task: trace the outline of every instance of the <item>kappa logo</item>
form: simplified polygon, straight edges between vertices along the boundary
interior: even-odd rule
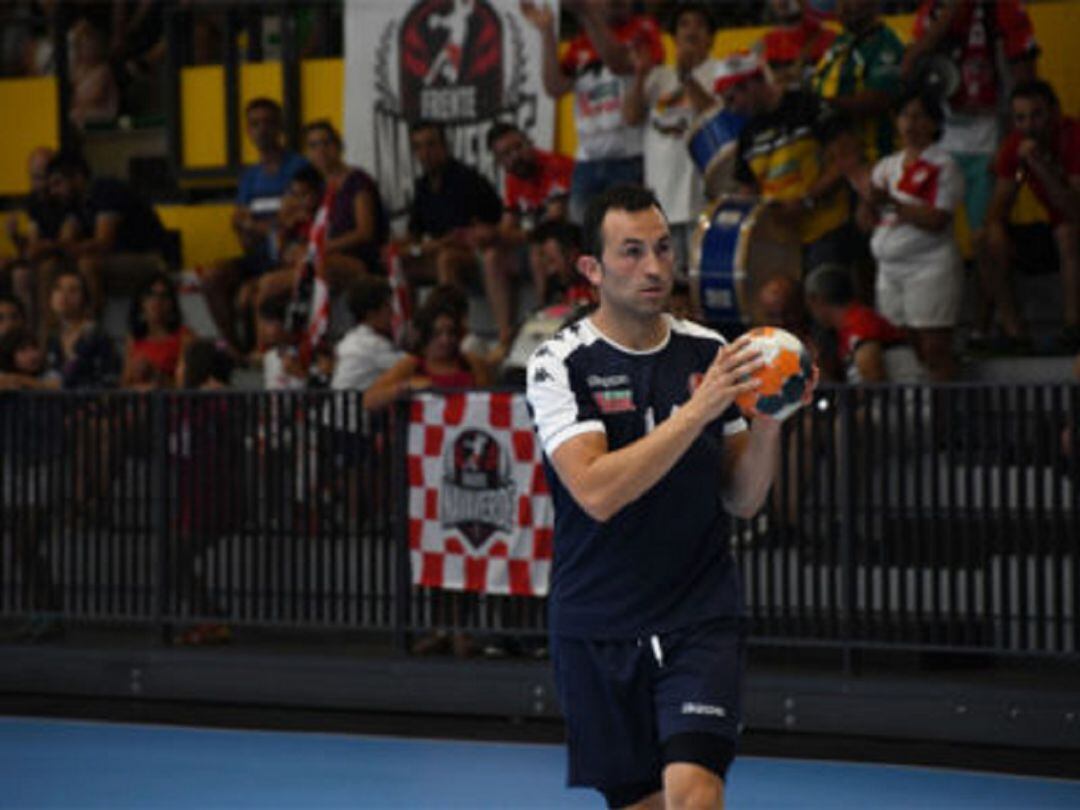
[[[712,716],[725,719],[728,715],[727,711],[724,707],[688,701],[683,703],[681,707],[681,714]]]
[[[443,526],[457,529],[477,549],[481,548],[496,531],[513,531],[515,513],[516,489],[511,472],[511,464],[508,452],[494,436],[482,430],[469,429],[461,432],[445,449],[443,462],[444,474],[439,499],[440,522]]]

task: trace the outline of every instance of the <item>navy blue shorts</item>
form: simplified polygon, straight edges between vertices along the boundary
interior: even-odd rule
[[[628,787],[653,786],[636,798],[660,789],[663,767],[672,762],[692,762],[708,768],[723,778],[734,753],[742,718],[741,689],[745,655],[745,624],[739,619],[709,621],[669,633],[632,640],[591,640],[561,637],[551,640],[555,680],[567,727],[569,762],[568,785],[594,787],[610,798]]]

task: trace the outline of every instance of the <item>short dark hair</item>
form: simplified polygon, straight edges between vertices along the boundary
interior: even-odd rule
[[[433,288],[415,314],[413,320],[417,341],[417,350],[421,351],[431,340],[434,334],[436,320],[443,316],[449,316],[458,324],[463,324],[468,312],[468,299],[460,289],[451,285],[440,285]]]
[[[496,143],[499,139],[510,133],[516,133],[525,134],[516,124],[503,121],[498,121],[491,126],[488,131],[486,137],[486,143],[489,151],[493,151]]]
[[[21,319],[24,321],[26,320],[26,310],[22,301],[16,296],[10,293],[4,292],[0,292],[0,304],[8,304],[15,308]]]
[[[922,107],[927,116],[934,122],[936,130],[935,135],[935,141],[941,138],[944,129],[945,121],[945,111],[937,95],[926,88],[914,87],[901,95],[895,106],[897,116],[911,103],[917,101]]]
[[[283,292],[283,293],[265,298],[260,302],[257,309],[257,313],[262,320],[283,322],[285,321],[291,299],[291,292]]]
[[[183,320],[179,302],[176,284],[170,276],[163,272],[155,272],[140,286],[136,294],[132,297],[129,309],[128,325],[132,338],[141,339],[147,335],[148,327],[142,312],[142,303],[146,299],[155,285],[164,284],[167,288],[167,295],[171,305],[171,310],[166,323],[166,327],[170,334],[175,333],[182,327]]]
[[[20,328],[12,331],[0,339],[0,373],[13,373],[18,371],[15,364],[15,356],[19,350],[29,345],[37,346],[38,342],[31,331],[25,328]]]
[[[529,235],[529,241],[534,244],[539,245],[554,238],[564,250],[581,252],[583,248],[583,232],[581,227],[574,223],[563,220],[549,220],[539,224]]]
[[[306,124],[301,131],[301,137],[306,138],[312,131],[319,130],[324,131],[335,146],[342,147],[343,143],[340,133],[328,119],[319,119]]]
[[[92,295],[89,283],[86,277],[77,267],[70,263],[66,262],[57,267],[51,276],[48,289],[50,293],[55,289],[62,278],[68,277],[72,277],[78,280],[83,298],[83,304],[84,310],[88,310],[92,305]]]
[[[600,257],[603,252],[603,239],[602,226],[607,213],[612,210],[626,211],[633,213],[655,207],[663,213],[663,209],[652,190],[638,185],[619,185],[611,188],[594,197],[589,203],[584,216],[583,233],[584,242],[583,249],[584,254]]]
[[[711,7],[710,3],[691,0],[676,2],[667,19],[667,28],[669,33],[674,35],[679,22],[683,15],[690,13],[698,14],[706,21],[711,33],[715,34],[718,28],[717,19]]]
[[[419,119],[409,125],[409,134],[410,138],[417,133],[426,130],[432,130],[436,132],[442,144],[446,146],[447,142],[446,134],[444,125],[432,119]]]
[[[88,178],[92,175],[89,165],[81,153],[74,151],[61,151],[52,157],[47,163],[46,174],[60,173],[65,177],[70,178],[78,174]]]
[[[391,296],[391,288],[386,279],[374,276],[362,276],[353,283],[348,292],[347,302],[349,310],[357,322],[362,322],[369,314],[377,311],[389,301]]]
[[[825,304],[835,306],[844,306],[854,301],[855,297],[854,283],[849,268],[839,264],[827,263],[818,266],[811,271],[804,282],[805,295],[820,297]]]
[[[298,182],[307,186],[320,195],[323,190],[325,181],[322,175],[310,164],[305,163],[296,170],[290,179],[290,182]]]
[[[1060,107],[1060,103],[1056,93],[1051,85],[1043,79],[1033,79],[1021,83],[1015,86],[1010,95],[1010,102],[1020,98],[1032,99],[1041,98],[1052,108],[1056,109]]]
[[[233,362],[227,353],[218,347],[215,341],[208,339],[195,339],[184,349],[184,377],[182,381],[183,387],[189,389],[199,388],[211,379],[226,385],[230,384],[233,367]]]
[[[276,101],[267,97],[257,97],[252,99],[245,105],[244,112],[245,118],[252,111],[256,109],[265,109],[269,110],[275,114],[280,121],[283,117],[283,111],[281,105]]]

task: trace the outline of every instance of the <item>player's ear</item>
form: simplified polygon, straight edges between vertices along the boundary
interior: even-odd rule
[[[600,263],[593,255],[583,255],[578,257],[576,262],[578,271],[582,275],[594,286],[599,287],[602,276],[602,268]]]

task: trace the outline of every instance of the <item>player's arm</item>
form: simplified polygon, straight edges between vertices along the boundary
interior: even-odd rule
[[[731,515],[748,520],[760,511],[776,476],[779,464],[781,423],[777,420],[759,416],[754,418],[749,429],[726,436],[724,442],[724,488],[721,494],[725,508]]]
[[[599,431],[581,433],[560,444],[551,455],[551,461],[560,479],[580,506],[592,517],[601,522],[609,519],[626,506],[641,497],[667,474],[707,426],[724,412],[739,394],[757,387],[758,380],[739,381],[763,364],[760,354],[748,346],[748,341],[741,339],[730,345],[721,347],[698,388],[687,402],[646,436],[616,451],[609,451],[605,434]]]
[[[599,8],[584,0],[573,0],[566,3],[567,7],[577,15],[582,30],[586,33],[604,64],[615,75],[630,75],[634,70],[629,46],[619,41],[608,26]]]

